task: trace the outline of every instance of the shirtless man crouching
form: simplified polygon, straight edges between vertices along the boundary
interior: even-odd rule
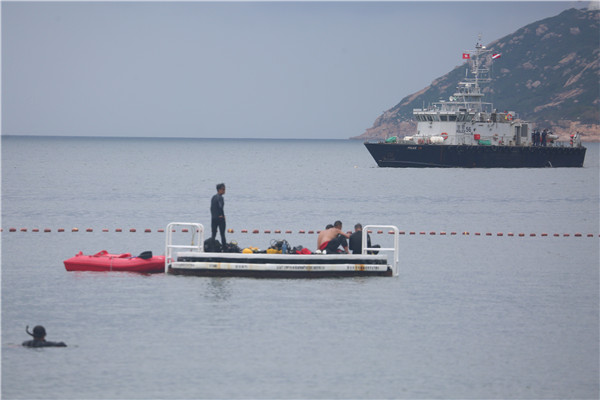
[[[322,251],[325,250],[329,254],[338,252],[338,247],[341,246],[343,247],[345,253],[349,253],[347,239],[349,235],[342,231],[342,222],[338,220],[335,222],[333,227],[320,232],[317,239],[317,245],[318,249]]]

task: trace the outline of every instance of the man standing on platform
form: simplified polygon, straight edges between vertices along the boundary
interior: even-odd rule
[[[221,238],[222,242],[221,244],[223,247],[226,243],[225,233],[226,223],[224,212],[224,200],[223,195],[225,194],[226,188],[224,182],[216,185],[217,193],[211,198],[211,225],[212,233],[211,238],[214,240],[217,234],[217,227],[220,231]]]

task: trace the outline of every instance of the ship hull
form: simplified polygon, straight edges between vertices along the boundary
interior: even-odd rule
[[[586,150],[586,147],[553,147],[531,146],[510,146],[428,145],[385,143],[368,143],[364,144],[379,167],[414,168],[450,168],[454,167],[465,168],[531,168],[554,167],[583,167]]]

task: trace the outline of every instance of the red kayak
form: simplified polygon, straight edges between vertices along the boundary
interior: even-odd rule
[[[73,257],[64,261],[64,264],[67,271],[117,271],[147,273],[153,273],[164,272],[165,268],[165,256],[152,256],[152,252],[148,251],[142,253],[138,256],[133,256],[129,253],[117,254],[111,254],[104,250],[92,255],[84,255],[81,251]]]

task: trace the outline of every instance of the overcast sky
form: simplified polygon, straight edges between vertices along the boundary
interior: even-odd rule
[[[472,49],[480,33],[485,44],[509,34],[523,26],[573,7],[584,8],[588,2],[301,2],[96,2],[1,2],[2,38],[2,134],[102,136],[144,136],[232,138],[310,138],[343,139],[362,134],[384,110],[391,108],[404,97],[429,85],[432,81],[462,63],[462,51]]]

